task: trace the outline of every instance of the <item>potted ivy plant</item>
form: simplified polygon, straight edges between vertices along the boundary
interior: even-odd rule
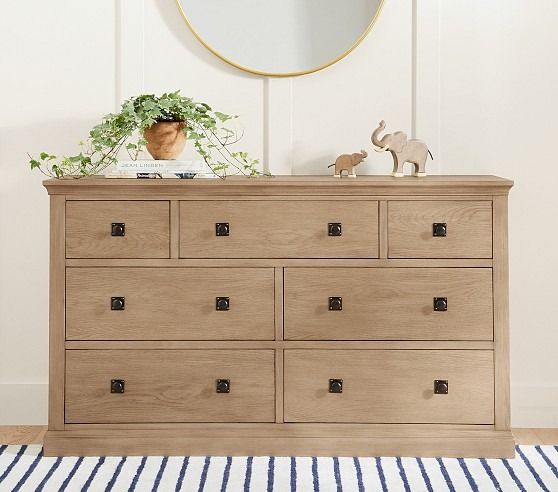
[[[29,156],[30,169],[38,169],[47,176],[57,178],[77,178],[99,174],[109,166],[117,162],[117,157],[121,150],[126,150],[130,158],[135,160],[144,149],[148,150],[155,159],[173,159],[182,151],[187,140],[192,141],[196,151],[216,175],[225,177],[229,174],[239,174],[247,176],[256,176],[264,174],[258,168],[259,161],[250,157],[246,152],[233,150],[231,146],[239,141],[240,137],[225,124],[235,117],[216,111],[206,104],[181,95],[179,91],[158,96],[150,94],[137,96],[124,101],[118,113],[105,115],[100,123],[92,128],[87,139],[80,143],[81,151],[75,155],[58,157],[43,151],[38,157]]]

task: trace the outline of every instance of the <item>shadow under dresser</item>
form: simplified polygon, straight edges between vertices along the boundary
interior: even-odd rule
[[[372,176],[344,179],[321,176],[285,176],[269,178],[228,178],[224,180],[113,180],[101,178],[44,181],[51,200],[49,424],[44,455],[227,455],[512,457],[515,447],[510,428],[508,312],[507,202],[512,181],[492,176],[430,176],[425,178]]]

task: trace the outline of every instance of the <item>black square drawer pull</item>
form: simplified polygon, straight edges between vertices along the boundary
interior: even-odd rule
[[[125,308],[125,297],[111,297],[111,310],[124,310]]]
[[[447,311],[448,307],[448,302],[447,297],[434,297],[433,300],[433,305],[434,311]]]
[[[125,236],[125,223],[112,223],[111,228],[111,235],[114,236],[121,236],[119,237]]]
[[[228,311],[230,308],[230,302],[229,297],[216,297],[216,310],[219,311]]]
[[[341,379],[329,379],[329,392],[332,393],[342,393],[343,391],[343,380]]]
[[[229,223],[217,223],[215,224],[216,236],[229,236],[230,229],[229,227]]]
[[[433,237],[446,237],[447,235],[447,223],[433,223]]]
[[[125,391],[125,380],[119,379],[112,379],[110,389],[111,387],[111,393],[124,393]]]
[[[328,236],[341,236],[342,234],[342,224],[340,223],[328,223]]]
[[[229,393],[230,391],[230,380],[228,379],[217,379],[216,382],[216,393]]]
[[[437,394],[448,394],[449,388],[448,384],[448,380],[434,380],[434,393]]]
[[[342,310],[342,297],[329,297],[329,303],[328,301],[329,309],[330,311],[337,310]]]

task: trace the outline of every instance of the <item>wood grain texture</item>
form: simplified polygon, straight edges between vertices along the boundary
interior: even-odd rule
[[[284,268],[275,268],[275,349],[275,378],[276,398],[275,405],[276,423],[283,423],[283,397],[284,393],[283,374],[283,349],[277,346],[283,342],[284,312],[283,314],[284,298],[283,286],[284,282]]]
[[[493,355],[491,351],[394,351],[286,350],[284,354],[284,373],[286,387],[284,417],[286,422],[338,422],[494,424]],[[434,394],[433,388],[435,379],[449,380],[449,393],[444,395]],[[343,392],[339,394],[329,393],[328,389],[329,379],[343,379]]]
[[[149,454],[157,456],[345,456],[381,456],[462,457],[513,458],[515,454],[514,442],[510,431],[502,432],[487,431],[481,436],[471,435],[466,432],[455,432],[445,437],[439,437],[436,431],[429,430],[417,438],[402,432],[397,433],[395,429],[389,437],[333,437],[325,436],[318,438],[290,437],[285,430],[280,437],[270,437],[266,435],[253,436],[239,429],[234,437],[209,436],[191,437],[188,432],[176,429],[168,433],[163,433],[159,430],[126,431],[124,435],[115,435],[114,431],[99,433],[47,432],[44,450],[46,456],[97,456],[101,455],[126,456],[144,456]]]
[[[388,230],[389,258],[492,258],[492,204],[490,200],[472,202],[450,201],[441,202],[437,201],[396,201],[388,203]],[[447,237],[433,237],[433,223],[447,223]]]
[[[284,336],[283,332],[284,324],[284,291],[283,287],[284,283],[284,268],[274,268],[274,278],[275,282],[274,289],[275,311],[275,340],[283,340]]]
[[[10,445],[35,444],[43,445],[44,437],[48,426],[32,425],[34,426],[0,426],[0,443]],[[512,432],[515,442],[520,445],[558,445],[558,428],[513,428]],[[354,437],[362,437],[364,433],[372,431],[374,436],[381,437],[377,427],[366,424],[364,426],[352,425],[344,425],[340,429],[340,436],[351,437],[350,428],[356,427]],[[322,432],[322,437],[330,437],[335,434],[335,427],[331,424],[316,424],[326,427]],[[190,436],[193,432],[204,433],[211,432],[211,429],[204,428],[202,424],[197,424],[187,429]],[[72,424],[68,426],[72,429],[82,427],[92,427],[86,425]],[[288,431],[289,424],[284,424],[278,429],[282,432]],[[307,430],[311,424],[301,426],[296,423],[298,429]],[[244,424],[233,424],[235,431],[243,431],[238,427]],[[429,431],[432,435],[432,430],[442,432],[438,426]],[[265,429],[265,433],[272,434],[272,429]],[[169,424],[174,429],[181,424]],[[490,431],[486,430],[482,432],[486,435]],[[96,424],[97,430],[102,425]],[[411,429],[407,428],[407,436]],[[152,429],[154,424],[148,424]],[[120,424],[116,428],[122,428]],[[219,432],[223,434],[222,428]],[[389,428],[393,430],[391,425]]]
[[[379,245],[380,247],[379,258],[384,259],[388,259],[388,203],[385,199],[379,202]]]
[[[394,437],[404,432],[410,437],[423,437],[435,431],[440,438],[446,438],[465,431],[469,437],[481,437],[486,436],[487,431],[494,432],[494,427],[490,425],[456,424],[399,424],[315,423],[189,423],[177,422],[179,423],[129,423],[125,425],[116,423],[100,424],[67,424],[64,429],[76,435],[100,435],[111,429],[117,435],[124,435],[127,430],[151,430],[156,429],[165,434],[174,429],[186,430],[189,435],[194,437],[211,436],[235,437],[239,431],[244,432],[247,436],[290,437]],[[508,431],[496,431],[501,435]]]
[[[110,180],[98,178],[45,181],[59,215],[51,215],[55,256],[51,258],[51,413],[45,443],[45,455],[338,455],[391,455],[512,457],[515,445],[509,427],[509,356],[507,298],[507,197],[512,181],[489,176],[430,176],[422,179],[369,176],[341,180],[326,176],[291,176],[259,179],[195,180]],[[320,312],[334,288],[344,290],[342,312]],[[119,249],[110,234],[111,222],[126,222],[128,245]],[[126,288],[126,310],[110,313],[109,302],[115,288]],[[433,395],[433,379],[449,379],[449,395]],[[447,238],[432,238],[432,222],[448,222]],[[216,378],[231,378],[231,394],[215,394]],[[343,378],[344,392],[338,395],[328,393],[328,378]],[[231,311],[214,312],[216,296],[231,297]],[[448,297],[448,312],[432,312],[432,297]],[[215,221],[230,223],[231,236],[215,238]],[[125,394],[110,394],[110,379],[126,379]],[[327,237],[328,222],[342,222],[342,237]],[[64,297],[67,293],[68,339],[64,336]],[[229,286],[243,300],[212,290]],[[218,324],[216,315],[224,315],[233,323]]]
[[[294,200],[280,203],[271,201],[253,202],[238,201],[222,202],[181,202],[180,215],[181,219],[180,254],[183,258],[378,258],[378,205],[377,201],[363,202],[336,202],[321,200],[299,202]],[[216,237],[215,223],[230,223],[230,236]],[[342,223],[342,236],[336,237],[328,236],[328,223]]]
[[[508,430],[511,425],[510,409],[511,405],[510,394],[510,372],[509,321],[508,250],[508,237],[507,228],[508,224],[507,197],[495,197],[493,202],[494,224],[493,238],[494,254],[493,282],[494,286],[494,335],[495,389],[495,424],[497,429]]]
[[[274,340],[274,270],[270,268],[197,268],[177,269],[155,268],[67,268],[67,280],[66,333],[69,340],[267,340]],[[125,298],[125,310],[111,310],[110,302],[112,296]],[[216,311],[216,297],[229,297],[230,309],[226,311]]]
[[[47,431],[47,426],[36,425],[32,426],[27,426],[20,425],[16,426],[0,426],[0,444],[5,445],[20,445],[43,444],[46,431]]]
[[[454,268],[450,269],[434,268],[427,269],[323,268],[285,268],[285,339],[333,340],[493,340],[492,294],[492,269]],[[447,297],[448,310],[444,312],[433,311],[433,297]],[[342,311],[329,311],[328,300],[330,296],[342,296]]]
[[[180,238],[179,229],[180,225],[179,214],[179,201],[177,200],[170,201],[170,258],[176,259],[179,258],[179,236]]]
[[[518,444],[531,445],[558,445],[558,428],[513,428],[512,431],[515,440]]]
[[[118,200],[163,201],[228,201],[232,200],[245,201],[290,201],[294,198],[298,201],[311,201],[324,198],[326,194],[322,193],[305,195],[297,193],[293,194],[263,195],[230,195],[224,194],[218,195],[202,194],[152,194],[140,196],[134,194],[124,193],[118,196]],[[487,200],[487,195],[454,195],[450,194],[442,195],[416,195],[392,194],[386,195],[344,193],[346,194],[327,194],[327,200],[334,201],[345,201],[349,199],[353,201],[407,201],[411,199],[415,201],[472,201]],[[105,201],[110,198],[102,195],[87,195],[71,194],[66,196],[67,201]],[[494,196],[503,196],[499,193]]]
[[[50,194],[66,194],[67,198],[92,196],[99,198],[118,196],[123,199],[143,199],[146,195],[154,197],[213,196],[289,196],[304,195],[308,196],[393,195],[421,196],[428,195],[505,195],[513,185],[513,181],[493,176],[449,176],[433,175],[418,179],[413,177],[395,178],[388,176],[359,176],[355,179],[339,179],[332,176],[276,176],[269,178],[255,178],[230,177],[225,180],[119,180],[94,177],[77,180],[58,180],[50,179],[42,182]]]
[[[64,269],[65,247],[65,196],[51,196],[50,201],[50,263],[49,270],[50,274],[49,285],[49,402],[49,430],[60,430],[64,428],[64,404],[65,376],[64,372],[65,360],[64,342],[65,338],[65,273]]]
[[[290,267],[327,267],[338,266],[343,267],[396,268],[415,268],[419,267],[430,268],[444,267],[449,268],[491,268],[493,264],[493,259],[341,259],[337,258],[325,259],[269,258],[247,258],[237,259],[213,258],[211,259],[66,259],[66,266],[73,267],[98,267],[121,266],[182,268],[187,267],[271,267],[275,268]]]
[[[169,201],[119,201],[76,201],[68,202],[66,208],[66,254],[68,258],[169,258],[170,251],[169,232]],[[111,236],[111,223],[125,223],[125,236],[121,237]]]
[[[291,349],[295,348],[304,349],[319,349],[324,350],[333,349],[356,350],[364,349],[371,350],[384,350],[389,349],[412,350],[437,349],[486,350],[492,350],[494,345],[492,341],[371,341],[367,340],[351,341],[294,341],[290,340],[282,341],[215,341],[211,340],[203,341],[175,341],[163,340],[141,341],[120,341],[66,341],[66,349],[102,350],[116,348],[124,350],[131,349],[208,349],[212,348],[221,349]]]
[[[284,349],[277,349],[275,353],[275,376],[276,394],[275,409],[276,419],[276,423],[284,423],[284,396],[285,392],[284,381]]]
[[[170,351],[148,350],[126,351],[113,350],[99,351],[75,350],[67,352],[66,375],[67,379],[66,398],[66,423],[146,422],[275,422],[274,350],[198,350],[194,351],[176,350]],[[125,390],[124,394],[111,394],[110,389],[111,379],[125,379]],[[216,379],[230,379],[230,393],[216,394]]]

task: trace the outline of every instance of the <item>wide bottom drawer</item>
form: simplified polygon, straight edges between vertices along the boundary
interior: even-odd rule
[[[494,424],[494,389],[493,352],[488,350],[297,350],[284,351],[284,417],[286,422],[435,423],[476,424]]]
[[[162,422],[275,422],[274,350],[67,350],[66,355],[65,423],[139,423]]]

